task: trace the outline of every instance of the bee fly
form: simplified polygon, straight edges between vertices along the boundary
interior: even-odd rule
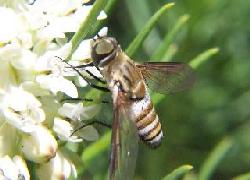
[[[98,37],[91,42],[91,55],[93,60],[92,65],[98,68],[106,81],[109,89],[112,93],[114,114],[114,118],[112,128],[112,141],[110,165],[110,176],[114,178],[114,174],[120,163],[119,157],[122,149],[120,141],[120,127],[122,116],[126,116],[126,118],[135,125],[138,134],[141,140],[151,147],[158,147],[161,143],[163,136],[160,122],[149,95],[149,88],[157,92],[166,94],[181,91],[191,86],[194,81],[193,71],[187,64],[172,62],[147,62],[143,64],[137,64],[123,52],[116,39],[112,37]],[[88,65],[80,65],[75,68],[83,68]]]
[[[118,91],[124,95],[122,105],[126,113],[131,121],[135,123],[140,137],[144,142],[152,147],[155,147],[159,145],[163,136],[160,123],[158,120],[158,116],[155,111],[151,101],[146,83],[142,72],[140,66],[137,66],[122,50],[115,39],[110,37],[103,37],[95,40],[92,45],[92,54],[93,61],[95,66],[101,67],[101,73],[104,77],[107,82],[109,89],[113,92],[115,91],[115,87],[118,87]],[[117,99],[113,97],[114,100]]]

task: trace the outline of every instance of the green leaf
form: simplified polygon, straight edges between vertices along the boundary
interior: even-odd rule
[[[211,48],[200,54],[196,57],[190,61],[189,65],[195,69],[196,69],[203,63],[207,61],[205,60],[207,60],[212,56],[218,53],[219,51],[219,49],[217,48]]]
[[[163,180],[177,180],[181,178],[182,177],[191,170],[193,169],[193,166],[189,165],[183,165],[179,167],[174,170],[169,174],[164,177]]]
[[[70,57],[77,48],[82,40],[90,33],[94,25],[97,21],[97,16],[99,15],[100,11],[104,9],[104,7],[108,1],[109,0],[96,0],[89,14],[86,18],[86,19],[81,25],[78,31],[78,32],[75,33],[71,40],[72,44],[72,49],[71,53],[67,59]]]
[[[250,172],[248,173],[242,174],[238,176],[233,178],[233,180],[249,180],[250,178]]]
[[[173,28],[171,29],[169,33],[166,34],[163,41],[160,46],[155,52],[152,56],[152,60],[159,60],[163,59],[163,57],[168,49],[169,46],[172,42],[176,35],[180,30],[183,26],[188,20],[190,16],[186,14],[186,15],[181,16],[177,21]]]
[[[231,139],[227,138],[226,138],[220,142],[214,149],[209,156],[205,161],[201,168],[199,175],[199,179],[202,180],[206,180],[210,179],[211,176],[214,171],[218,165],[226,155],[229,150],[231,149],[233,145],[233,141]]]
[[[142,43],[149,33],[153,28],[156,24],[161,16],[169,9],[175,4],[173,3],[168,3],[158,10],[150,19],[142,29],[138,35],[135,38],[126,50],[126,52],[130,57],[135,53]]]
[[[85,165],[88,166],[95,158],[97,156],[106,150],[110,146],[111,132],[112,131],[109,131],[105,134],[97,141],[88,146],[83,152],[81,157]],[[85,169],[84,170],[84,167],[81,171],[82,174]]]
[[[176,45],[174,44],[170,44],[170,45],[165,53],[161,58],[160,60],[159,58],[160,61],[163,60],[167,62],[172,60],[174,55],[175,55],[178,49]],[[152,60],[154,60],[153,57]]]

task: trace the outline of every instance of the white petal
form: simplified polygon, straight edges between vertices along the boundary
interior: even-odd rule
[[[36,61],[36,55],[29,50],[26,50],[24,49],[20,51],[19,58],[12,59],[11,64],[12,62],[12,64],[16,69],[23,70],[28,70],[32,71]]]
[[[0,7],[0,20],[1,24],[0,33],[0,42],[2,43],[6,43],[10,41],[18,35],[18,34],[21,30],[22,25],[19,20],[18,16],[13,10],[8,8]]]
[[[20,43],[23,48],[28,49],[32,48],[33,43],[32,40],[32,34],[28,32],[24,32],[20,34],[16,37],[21,41]]]
[[[42,29],[38,32],[38,36],[42,39],[51,38],[51,39],[56,38],[65,38],[65,36],[64,32],[60,31],[56,28],[56,30],[53,26],[50,26],[46,27]]]
[[[40,86],[37,82],[30,81],[26,81],[24,82],[20,85],[22,89],[31,93],[35,96],[49,96],[50,94],[50,92],[49,91],[42,88]]]
[[[75,23],[74,19],[71,19],[74,17],[64,16],[62,17],[57,17],[52,19],[54,20],[50,20],[50,22],[49,26],[47,26],[39,31],[39,36],[42,38],[64,38],[65,36],[65,34],[63,33],[70,32],[76,32],[78,28],[79,24],[77,23]]]
[[[57,134],[60,139],[64,141],[79,142],[83,141],[82,140],[82,139],[77,138],[77,136],[71,136],[71,134],[73,130],[73,129],[70,123],[66,121],[59,118],[55,118],[54,120],[54,124],[53,129]]]
[[[11,108],[17,111],[22,111],[26,109],[28,107],[40,107],[41,105],[41,103],[30,93],[21,89],[21,88],[12,87],[9,93],[6,93],[4,100],[6,103],[6,107],[7,105]],[[17,100],[18,98],[18,102]]]
[[[46,15],[44,15],[42,11],[39,11],[33,8],[29,8],[29,10],[28,11],[24,11],[23,15],[22,13],[23,18],[27,23],[30,29],[33,30],[37,31],[39,29],[43,27],[47,26],[48,22],[48,19]],[[39,2],[38,0],[35,4],[38,2]]]
[[[102,20],[107,18],[107,14],[102,10],[99,15],[98,14],[97,20]]]
[[[76,88],[74,84],[70,81],[60,76],[58,77],[56,77],[52,75],[47,76],[43,75],[41,75],[36,77],[36,80],[43,88],[48,89],[55,94],[60,91],[61,92],[63,92],[69,96],[73,98],[77,98],[78,97],[78,93]]]
[[[84,108],[82,103],[64,103],[62,107],[58,109],[59,114],[65,117],[67,117],[73,120],[80,120],[80,116],[84,113]]]
[[[0,159],[0,172],[2,171],[4,176],[9,179],[18,179],[18,174],[19,174],[17,166],[14,164],[9,156],[5,156],[1,158]]]
[[[103,27],[98,33],[99,36],[103,37],[107,36],[108,31],[108,27]]]
[[[76,86],[81,87],[86,87],[88,85],[87,81],[85,81],[82,77],[78,76],[77,79]]]
[[[91,46],[90,44],[91,40],[89,39],[85,40],[83,40],[78,47],[74,53],[73,52],[72,59],[75,60],[90,59],[91,57]]]
[[[61,16],[67,14],[73,10],[81,7],[82,5],[81,1],[75,0],[65,0],[61,1],[55,0],[43,0],[41,1],[36,1],[30,8],[37,11],[45,12],[50,15],[52,15]]]
[[[21,177],[25,177],[23,178],[28,180],[29,179],[30,179],[29,171],[27,167],[26,162],[19,156],[14,156],[13,161],[16,165],[19,171],[19,174],[23,176]]]
[[[85,68],[87,70],[88,70],[94,75],[98,77],[103,78],[103,77],[100,72],[97,68],[92,66],[93,67],[90,66]]]
[[[53,51],[49,51],[44,54],[43,56],[39,57],[35,66],[35,69],[38,71],[48,70],[57,71],[62,71],[63,68],[65,68],[66,64],[62,62],[62,59],[64,59],[68,56],[72,48],[72,43],[67,43],[62,47],[58,49]],[[60,59],[58,58],[56,57],[60,57]]]
[[[57,142],[54,137],[49,131],[49,130],[42,126],[37,126],[36,130],[34,131],[29,135],[23,135],[21,142],[22,146],[21,145],[22,148],[21,149],[24,154],[26,158],[30,160],[38,163],[45,162],[54,157],[56,153],[57,149]]]
[[[100,105],[83,106],[83,104],[81,103],[64,103],[62,107],[58,109],[58,113],[63,116],[66,117],[67,117],[73,120],[78,120],[82,119],[83,120],[87,120],[93,118],[100,110]]]
[[[23,117],[12,111],[13,110],[4,109],[3,113],[6,118],[7,122],[20,130],[26,132],[31,132],[35,130],[36,125],[30,121],[30,119],[29,118],[24,120]]]

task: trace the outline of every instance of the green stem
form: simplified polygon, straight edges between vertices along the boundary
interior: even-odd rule
[[[212,56],[218,53],[219,51],[219,49],[217,48],[211,48],[200,54],[196,57],[190,61],[189,65],[193,68],[196,69],[207,60]]]
[[[180,17],[174,26],[169,33],[165,34],[167,35],[165,36],[163,41],[160,46],[155,52],[152,56],[152,59],[155,60],[161,60],[166,52],[170,44],[173,40],[176,35],[187,21],[188,21],[189,17],[189,15],[184,15]]]
[[[158,10],[150,19],[134,39],[127,49],[126,50],[127,55],[131,57],[137,50],[153,28],[156,24],[161,16],[169,9],[175,4],[173,3],[168,3]]]
[[[212,174],[218,165],[222,160],[230,149],[231,149],[233,145],[233,141],[231,139],[227,138],[226,138],[223,140],[216,146],[202,166],[199,175],[199,179],[202,180],[209,180]]]
[[[191,170],[193,169],[193,166],[189,165],[183,165],[179,167],[174,170],[163,178],[163,180],[177,180],[182,178],[180,177],[182,177]]]

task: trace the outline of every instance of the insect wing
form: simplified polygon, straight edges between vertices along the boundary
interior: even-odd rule
[[[136,165],[137,154],[138,148],[138,135],[137,130],[134,123],[128,119],[124,109],[119,101],[120,101],[120,96],[118,96],[115,103],[114,104],[114,118],[112,127],[111,150],[109,173],[110,179],[128,180],[133,179]]]
[[[140,69],[145,80],[150,89],[157,92],[164,94],[179,92],[189,88],[192,86],[195,80],[195,77],[193,69],[188,65],[183,63],[173,62],[147,62],[147,63],[136,65]]]
[[[137,155],[138,149],[138,133],[134,123],[123,116],[121,124],[122,125],[121,128],[121,158],[122,160],[120,162],[120,171],[121,177],[125,177],[123,179],[129,180],[134,178],[134,174],[136,166]]]

